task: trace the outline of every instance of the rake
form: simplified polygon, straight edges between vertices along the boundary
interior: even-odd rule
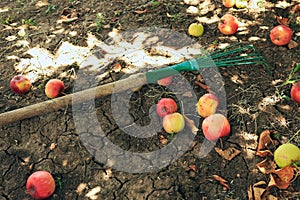
[[[4,125],[43,114],[52,112],[60,109],[72,104],[77,104],[112,94],[114,92],[122,92],[132,88],[136,88],[149,83],[155,83],[160,79],[184,71],[198,71],[203,68],[216,67],[230,67],[228,66],[267,64],[266,60],[257,52],[253,45],[250,45],[241,43],[237,43],[222,49],[207,53],[203,52],[203,55],[197,57],[174,65],[163,68],[142,73],[133,74],[126,78],[113,82],[70,94],[60,97],[35,104],[0,114],[0,125]]]

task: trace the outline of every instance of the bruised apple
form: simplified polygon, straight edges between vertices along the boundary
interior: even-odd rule
[[[25,93],[29,91],[31,87],[31,83],[29,79],[26,77],[22,75],[17,75],[13,77],[10,82],[10,87],[13,92],[17,94],[21,94]]]
[[[175,103],[174,99],[170,98],[163,98],[159,100],[156,106],[156,111],[159,116],[162,117],[167,116],[165,115],[170,114],[176,112],[178,108],[176,102]]]
[[[300,82],[298,82],[294,84],[291,89],[290,93],[292,100],[299,104],[300,104]]]
[[[59,96],[64,89],[65,87],[63,81],[62,81],[58,79],[52,79],[48,81],[45,87],[45,93],[48,98],[55,98]]]
[[[49,172],[45,171],[36,171],[29,176],[26,183],[26,189],[27,191],[34,199],[41,200],[45,199],[49,197],[54,193],[55,189],[55,182],[52,176]]]
[[[163,119],[163,127],[166,132],[170,134],[177,133],[184,129],[185,123],[185,121],[183,115],[177,112],[166,115]]]
[[[284,45],[289,44],[290,40],[291,41],[293,33],[291,28],[288,27],[283,25],[279,25],[275,27],[270,31],[270,38],[273,44],[281,46]]]
[[[210,115],[215,113],[219,104],[219,100],[218,99],[215,95],[210,93],[207,93],[205,94],[199,98],[197,105],[197,111],[200,116],[206,118],[204,117],[208,117]]]
[[[167,86],[171,84],[173,79],[173,76],[169,76],[158,80],[157,82],[158,84],[163,86]]]
[[[295,145],[290,143],[286,143],[281,145],[275,150],[274,155],[274,159],[277,165],[281,168],[286,166],[290,166],[293,163],[299,163],[300,161],[300,149]]]
[[[206,138],[211,141],[214,141],[222,137],[223,137],[227,136],[230,132],[230,126],[229,122],[225,116],[221,114],[217,113],[215,114],[213,114],[204,119],[202,123],[202,130]]]
[[[224,14],[226,15],[222,16],[218,24],[218,28],[220,31],[222,33],[226,35],[231,35],[237,32],[239,24],[238,26],[238,22],[239,23],[236,17],[230,14]]]
[[[222,0],[223,5],[228,8],[230,8],[234,6],[235,4],[235,0]]]

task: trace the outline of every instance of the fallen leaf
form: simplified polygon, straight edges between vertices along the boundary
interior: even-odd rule
[[[288,48],[291,49],[298,47],[298,43],[296,41],[292,40],[291,39],[288,45]]]
[[[266,190],[265,188],[256,187],[252,186],[250,186],[248,190],[248,199],[251,200],[260,200],[263,198],[261,198]]]
[[[289,186],[291,184],[283,181],[278,177],[274,174],[270,174],[270,179],[267,189],[269,189],[274,186],[280,189],[287,189]]]
[[[192,133],[196,135],[199,130],[196,126],[193,120],[189,119],[187,116],[183,115],[184,117],[185,123],[189,129],[190,129]]]
[[[92,200],[94,200],[98,199],[98,195],[97,194],[101,191],[101,187],[99,186],[98,186],[94,188],[89,191],[85,196],[86,197]]]
[[[209,90],[209,87],[206,85],[198,81],[195,81],[194,83],[199,86],[203,89],[205,90]]]
[[[286,167],[281,168],[274,171],[273,173],[277,175],[281,180],[287,183],[291,183],[289,182],[293,179],[294,175],[294,168],[290,166],[286,166]]]
[[[278,16],[276,16],[276,19],[278,23],[282,25],[289,26],[289,19],[287,18],[282,17]]]
[[[231,160],[236,157],[236,156],[240,154],[241,151],[232,147],[230,148],[226,148],[228,149],[223,150],[220,148],[216,147],[214,148],[217,153],[223,158],[230,161]]]
[[[146,12],[150,12],[152,11],[148,8],[147,8],[143,10],[138,10],[134,11],[135,13],[139,14],[148,13]]]
[[[259,150],[261,151],[257,151],[256,154],[256,155],[262,157],[271,156],[274,154],[269,150]]]
[[[198,169],[196,165],[193,164],[188,167],[195,172],[198,172]]]
[[[261,161],[260,163],[256,164],[256,167],[264,174],[270,174],[270,173],[275,171],[276,167],[277,167],[275,162],[272,160],[264,159],[266,160]]]
[[[216,181],[220,182],[218,183],[220,184],[225,187],[227,188],[225,189],[227,189],[231,188],[229,186],[229,184],[227,184],[228,181],[221,177],[217,175],[213,175],[213,177]]]
[[[271,132],[270,130],[266,130],[264,131],[260,134],[257,150],[256,153],[256,155],[263,157],[264,157],[270,154],[272,155],[272,152],[268,150],[262,150],[265,149],[269,149],[267,148],[269,144],[273,144],[274,143],[270,136]]]

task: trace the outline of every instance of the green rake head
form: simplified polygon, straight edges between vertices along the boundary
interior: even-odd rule
[[[199,56],[194,59],[190,60],[174,65],[164,68],[148,72],[146,72],[146,75],[148,83],[154,83],[158,80],[167,76],[175,74],[182,71],[197,71],[202,68],[217,67],[226,67],[242,65],[256,65],[258,64],[267,65],[266,60],[261,56],[259,54],[253,45],[245,44],[241,43],[237,43],[224,48],[208,53],[203,52],[203,55]]]

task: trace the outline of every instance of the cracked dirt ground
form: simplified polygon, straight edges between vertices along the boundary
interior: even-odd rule
[[[237,199],[248,199],[247,192],[249,186],[261,180],[268,181],[268,177],[259,172],[255,165],[263,159],[255,156],[259,134],[266,129],[275,130],[287,139],[299,129],[299,106],[286,99],[264,107],[258,106],[265,98],[274,96],[276,88],[271,84],[273,80],[285,80],[295,63],[299,62],[299,47],[291,50],[284,47],[276,47],[268,40],[269,29],[257,25],[249,26],[249,32],[231,37],[224,37],[218,32],[216,23],[205,24],[205,34],[196,40],[205,48],[209,48],[211,44],[233,43],[240,41],[248,41],[250,37],[267,38],[266,40],[250,41],[268,61],[270,66],[244,66],[229,68],[220,68],[220,73],[224,79],[228,109],[228,117],[232,126],[231,135],[215,145],[224,149],[232,147],[242,152],[232,160],[226,160],[213,150],[204,158],[199,158],[198,154],[204,137],[199,131],[188,150],[171,164],[155,172],[143,173],[131,173],[116,171],[105,166],[90,153],[82,141],[74,123],[71,105],[57,111],[0,127],[0,175],[0,200],[31,199],[25,189],[26,178],[35,170],[49,170],[53,175],[57,185],[54,195],[49,199],[131,199]],[[21,48],[15,46],[15,41],[6,41],[7,36],[17,35],[17,27],[32,18],[39,30],[33,28],[28,30],[30,48],[39,45],[54,53],[62,41],[70,41],[75,45],[84,46],[87,33],[91,32],[101,39],[105,39],[113,27],[122,30],[154,26],[172,29],[184,33],[194,18],[185,12],[188,6],[179,1],[154,1],[158,4],[153,4],[149,1],[136,1],[126,0],[113,2],[105,1],[48,1],[48,6],[36,7],[37,1],[11,1],[7,0],[0,3],[0,8],[11,7],[9,11],[1,13],[0,18],[9,24],[18,23],[14,28],[2,30],[6,25],[1,22],[0,41],[0,113],[47,100],[39,86],[43,86],[50,77],[40,80],[34,84],[34,89],[25,95],[15,95],[10,91],[9,82],[15,71],[15,60],[7,59],[7,56],[16,55],[23,57],[27,47]],[[95,101],[97,117],[107,137],[121,148],[135,152],[152,151],[163,147],[158,134],[148,139],[134,138],[122,133],[111,114],[111,97],[109,96]],[[132,95],[130,112],[136,123],[149,124],[148,109],[162,96],[172,96],[171,92],[159,86],[148,85]],[[271,27],[277,24],[272,15],[286,15],[288,9],[282,9],[270,7],[265,12],[253,15],[244,10],[230,11],[247,21],[257,21],[264,27]],[[67,8],[76,10],[78,20],[62,25],[66,32],[57,35],[48,42],[49,37],[55,29],[62,13]],[[215,15],[221,16],[229,10],[222,8],[221,0],[211,1],[212,7],[201,16],[211,17]],[[197,79],[197,73],[183,73],[184,77],[191,83],[198,98],[207,91],[192,83]],[[100,31],[96,31],[95,21],[97,13],[102,13],[105,19],[104,26]],[[217,175],[227,180],[231,188],[227,189],[214,179],[212,175]],[[67,88],[66,93],[71,93],[74,79],[64,78]],[[294,190],[299,192],[300,181],[298,177],[292,184]],[[112,81],[122,74],[112,73],[107,82]],[[273,188],[272,193],[279,196],[286,193]],[[67,31],[78,31],[76,36],[70,36]],[[77,70],[76,66],[69,66],[66,70]],[[280,88],[286,95],[289,87]],[[299,35],[294,37],[299,43]],[[290,1],[293,6],[296,1]],[[53,78],[60,72],[55,72]],[[143,12],[146,8],[151,10]]]

